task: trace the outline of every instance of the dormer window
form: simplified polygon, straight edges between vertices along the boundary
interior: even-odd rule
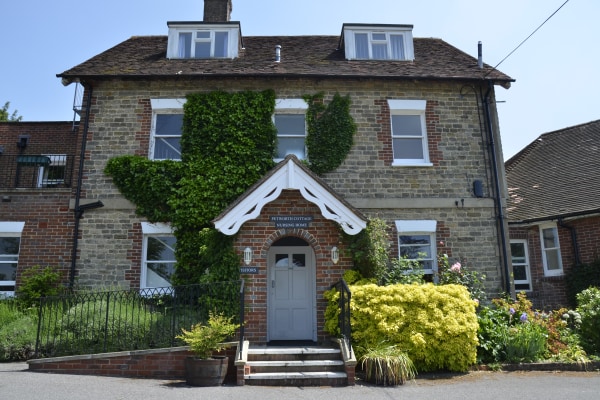
[[[167,57],[173,59],[200,59],[223,58],[237,58],[241,40],[240,27],[239,23],[233,22],[229,23],[209,24],[201,22],[169,22],[169,39],[167,53]]]
[[[412,30],[412,25],[374,25],[354,24],[348,25],[344,24],[342,35],[346,57],[349,60],[407,60],[412,61],[414,57]]]

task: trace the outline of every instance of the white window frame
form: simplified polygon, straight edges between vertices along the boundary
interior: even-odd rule
[[[140,289],[147,289],[159,287],[170,287],[173,285],[169,282],[165,282],[164,286],[151,286],[147,285],[148,275],[148,270],[147,266],[148,262],[147,258],[148,238],[154,236],[174,236],[173,231],[170,225],[163,223],[156,223],[142,222],[141,224],[143,236],[142,255],[142,261],[140,277]],[[177,260],[160,260],[162,261],[175,263]]]
[[[183,115],[183,106],[186,102],[186,99],[178,98],[180,99],[151,99],[152,117],[150,141],[148,158],[154,160],[164,160],[164,158],[155,158],[155,150],[157,138],[161,137],[170,138],[179,137],[180,140],[182,132],[178,135],[163,135],[157,136],[156,132],[157,120],[157,115],[164,114],[179,114]],[[182,158],[173,158],[170,160],[180,161]]]
[[[308,104],[302,99],[276,99],[275,105],[275,109],[273,117],[273,122],[275,125],[275,115],[280,114],[300,114],[305,116],[304,149],[304,157],[300,157],[297,155],[299,159],[303,160],[307,158],[306,138],[307,134],[306,113],[308,108]],[[277,138],[299,138],[299,136],[295,135],[288,136],[284,134],[280,135],[278,131]],[[273,161],[279,162],[285,159],[276,156]]]
[[[39,166],[38,181],[37,186],[41,188],[42,187],[53,187],[61,185],[64,185],[64,181],[66,173],[67,158],[67,154],[42,154],[50,159],[50,164],[45,166]],[[50,167],[58,167],[56,166],[65,168],[62,178],[58,179],[48,179],[47,177]]]
[[[383,26],[353,25],[344,25],[343,30],[343,35],[345,46],[345,54],[347,60],[367,60],[390,61],[414,61],[414,52],[412,30],[412,26],[408,25],[398,25],[394,26],[390,25]],[[357,34],[366,34],[368,39],[368,58],[359,58],[356,49],[356,41],[355,39]],[[392,53],[391,41],[390,37],[394,35],[401,36],[403,47],[403,58],[398,58],[394,59],[390,57]],[[373,44],[387,44],[387,50],[388,58],[384,59],[377,59],[373,58]],[[373,35],[381,35],[385,35],[385,40],[379,40]]]
[[[25,223],[26,222],[0,222],[0,237],[18,237],[20,240]],[[16,280],[0,280],[0,286],[12,286],[14,290],[0,290],[0,298],[5,297],[13,297],[15,293]],[[5,261],[0,257],[0,263],[12,264],[16,261],[9,260]],[[18,269],[18,261],[20,250],[21,243],[19,243],[19,251],[16,256],[17,256],[16,264]]]
[[[195,59],[195,44],[201,42],[211,42],[210,58],[231,59],[238,57],[240,34],[240,26],[238,23],[218,24],[192,23],[178,22],[168,22],[169,32],[168,37],[167,58],[172,59]],[[227,40],[226,55],[223,57],[214,57],[215,52],[216,33],[227,33]],[[191,34],[190,49],[181,49],[180,34]],[[209,32],[209,38],[197,38],[197,32]],[[187,52],[190,57],[185,57]]]
[[[425,259],[423,260],[431,260],[432,269],[423,269],[423,272],[428,275],[432,275],[435,277],[438,270],[437,259],[436,237],[437,221],[433,220],[396,220],[395,222],[397,233],[398,255],[399,259],[402,259],[402,247],[400,239],[401,236],[408,236],[412,235],[429,236],[431,250],[430,258]],[[407,259],[411,261],[419,261],[423,259]]]
[[[524,291],[529,292],[533,290],[532,287],[529,252],[528,249],[528,244],[527,240],[523,239],[510,239],[510,245],[517,244],[522,245],[524,250],[524,259],[521,261],[517,261],[511,250],[511,261],[513,268],[513,279],[515,286],[515,291]],[[522,280],[517,280],[514,276],[514,270],[515,266],[524,267],[526,275],[526,279]],[[520,288],[516,288],[516,285],[528,285],[527,289]]]
[[[392,166],[424,166],[428,167],[434,165],[429,161],[428,140],[425,111],[426,111],[426,100],[410,100],[388,99],[388,105],[390,113],[390,129],[392,137],[392,149],[393,159]],[[406,136],[408,135],[394,136],[393,115],[402,115],[419,116],[421,124],[421,131],[420,135]],[[420,139],[422,148],[422,158],[396,158],[394,151],[394,140],[402,140],[404,139]]]
[[[560,248],[558,229],[555,223],[549,223],[540,225],[539,224],[540,243],[542,254],[542,258],[545,276],[559,276],[563,275],[563,271],[562,258]],[[555,247],[546,247],[544,239],[544,230],[552,230],[554,238],[555,243]],[[548,257],[548,252],[555,252],[558,264],[557,267],[559,268],[554,268],[550,269]]]

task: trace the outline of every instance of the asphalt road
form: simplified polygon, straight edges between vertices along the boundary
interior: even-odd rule
[[[0,400],[63,400],[68,399],[81,400],[152,400],[205,399],[209,400],[230,399],[258,400],[315,399],[339,400],[400,399],[440,399],[447,400],[481,399],[500,400],[517,399],[538,400],[561,400],[600,399],[600,371],[590,372],[475,372],[464,374],[421,375],[418,379],[398,387],[379,387],[359,383],[352,387],[288,387],[228,386],[205,388],[189,387],[180,381],[171,381],[40,373],[27,371],[27,363],[0,363]]]

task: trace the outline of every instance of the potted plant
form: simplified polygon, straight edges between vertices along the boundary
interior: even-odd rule
[[[212,313],[212,311],[206,324],[199,323],[192,326],[190,330],[182,329],[182,334],[177,336],[190,346],[190,349],[195,355],[185,359],[185,370],[186,382],[192,386],[217,386],[222,384],[226,375],[228,366],[228,357],[224,356],[215,356],[212,352],[219,352],[225,348],[224,341],[234,334],[239,325],[232,322],[232,317],[227,317],[222,314]]]
[[[416,370],[412,361],[407,354],[394,345],[384,345],[380,344],[379,346],[367,349],[364,354],[360,357],[361,366],[365,373],[365,381],[383,386],[392,385],[402,385],[407,380],[413,379],[416,375]]]

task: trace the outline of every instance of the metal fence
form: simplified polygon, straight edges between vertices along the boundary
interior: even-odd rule
[[[170,347],[185,344],[175,337],[180,334],[182,328],[190,329],[193,324],[207,321],[210,312],[218,312],[233,317],[235,322],[243,321],[244,295],[243,281],[230,281],[186,286],[120,291],[77,293],[60,296],[47,297],[40,299],[39,320],[35,354],[36,358]],[[242,326],[240,334],[240,343],[244,335]]]

